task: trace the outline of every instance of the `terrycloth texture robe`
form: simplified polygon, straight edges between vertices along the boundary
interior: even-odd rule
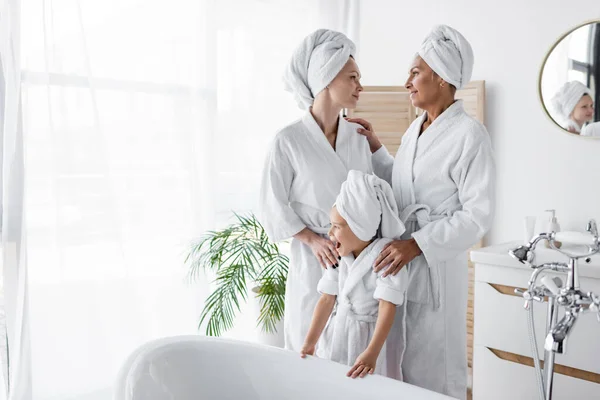
[[[396,276],[382,277],[383,271],[377,274],[373,269],[373,264],[383,248],[392,239],[375,239],[355,260],[353,254],[343,257],[338,268],[329,268],[318,284],[318,292],[337,296],[335,309],[320,339],[317,352],[318,356],[351,366],[355,363],[356,359],[368,346],[375,330],[380,300],[385,300],[402,307],[397,308],[395,322],[377,360],[375,373],[396,379],[402,379],[401,367],[404,350],[404,309],[408,277],[407,269],[403,268]]]
[[[329,212],[350,169],[372,173],[371,154],[367,140],[356,132],[357,126],[340,118],[335,151],[332,147],[311,114],[307,112],[304,117],[281,130],[276,136],[268,153],[263,171],[260,193],[258,218],[272,242],[278,242],[291,238],[306,227],[325,238],[330,226]],[[284,325],[285,347],[291,350],[300,351],[310,324],[315,306],[319,296],[316,287],[323,273],[323,269],[309,247],[294,238],[291,243],[291,256],[286,286]]]
[[[407,340],[402,369],[406,382],[461,399],[465,399],[467,379],[466,320],[468,286],[467,250],[481,239],[491,226],[494,206],[495,166],[490,139],[485,127],[466,113],[460,99],[446,110],[420,135],[420,129],[426,118],[426,112],[412,123],[405,134],[395,159],[383,147],[372,156],[375,173],[391,183],[403,221],[406,225],[405,240],[413,236],[423,253],[408,264],[410,283],[407,293],[407,309],[406,322]]]

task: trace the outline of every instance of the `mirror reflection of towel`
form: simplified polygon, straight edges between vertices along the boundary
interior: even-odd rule
[[[551,100],[551,104],[554,111],[562,120],[558,122],[564,125],[569,125],[570,116],[577,104],[585,94],[592,96],[589,88],[582,83],[577,81],[572,81],[564,84]]]

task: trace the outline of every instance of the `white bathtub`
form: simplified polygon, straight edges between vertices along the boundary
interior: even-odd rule
[[[345,400],[388,399],[436,400],[449,399],[449,397],[407,384],[380,376],[373,375],[354,380],[345,376],[348,370],[346,366],[313,357],[303,359],[296,353],[272,347],[237,341],[197,336],[180,336],[153,341],[137,349],[126,361],[122,368],[116,383],[114,400],[175,400],[230,399],[234,400],[275,399],[303,400],[308,399],[341,399]]]

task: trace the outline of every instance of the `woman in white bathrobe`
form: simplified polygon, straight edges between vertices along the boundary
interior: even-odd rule
[[[287,126],[277,133],[266,158],[260,192],[259,219],[272,242],[276,242],[293,238],[291,245],[291,258],[286,287],[284,326],[285,348],[299,352],[309,327],[314,308],[319,297],[317,286],[325,268],[338,264],[338,253],[326,234],[329,228],[329,211],[350,169],[372,172],[371,155],[366,138],[356,133],[358,125],[345,121],[340,115],[342,108],[355,108],[362,88],[359,69],[353,57],[355,50],[355,44],[341,33],[327,30],[318,30],[306,38],[296,50],[284,75],[287,90],[292,91],[300,107],[307,110],[303,117]]]
[[[465,399],[467,380],[466,317],[468,289],[467,250],[482,238],[491,226],[493,211],[495,179],[495,168],[490,138],[485,127],[466,113],[461,100],[455,100],[455,91],[470,81],[473,64],[473,55],[470,45],[460,33],[448,26],[437,26],[425,40],[409,70],[409,77],[406,84],[413,105],[426,111],[414,121],[403,136],[401,146],[394,159],[381,144],[368,121],[359,121],[365,129],[358,131],[368,137],[373,156],[374,172],[391,183],[397,201],[401,219],[406,225],[407,231],[403,239],[391,242],[375,263],[376,272],[389,265],[384,274],[395,274],[406,265],[411,280],[407,291],[406,350],[402,364],[402,371],[406,382],[461,399]]]
[[[373,265],[383,248],[395,238],[399,239],[405,231],[405,226],[399,219],[397,206],[391,186],[385,181],[372,174],[367,174],[354,170],[349,172],[330,215],[332,226],[329,233],[341,257],[339,268],[328,268],[318,284],[318,290],[321,295],[314,312],[312,323],[301,351],[302,357],[314,354],[318,342],[317,356],[353,367],[346,374],[354,378],[374,373],[397,379],[402,379],[400,367],[405,342],[395,334],[403,334],[403,324],[396,328],[399,332],[392,331],[397,307],[405,305],[406,290],[408,285],[408,274],[405,269],[395,276],[389,275],[385,277],[373,271]],[[401,322],[404,309],[398,313]]]

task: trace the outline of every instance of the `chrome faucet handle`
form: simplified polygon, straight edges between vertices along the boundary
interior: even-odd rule
[[[517,288],[514,291],[514,293],[522,296],[525,300],[524,307],[526,310],[529,309],[529,305],[531,301],[544,302],[545,300],[545,294],[543,288],[535,287],[536,288],[525,290]]]
[[[598,237],[598,233],[596,221],[594,219],[590,219],[587,225],[586,230],[593,235],[593,236]]]
[[[550,294],[549,290],[547,294],[545,288],[538,286],[536,286],[531,289],[525,290],[522,294],[522,295],[525,300],[533,300],[539,302],[544,302],[545,300],[545,295]],[[519,289],[515,289],[515,293],[519,294],[517,290],[521,291]]]
[[[515,288],[514,291],[515,294],[519,295],[525,299],[525,301],[524,306],[523,304],[524,309],[528,310],[531,296],[530,292],[527,290],[522,289],[518,288]]]

